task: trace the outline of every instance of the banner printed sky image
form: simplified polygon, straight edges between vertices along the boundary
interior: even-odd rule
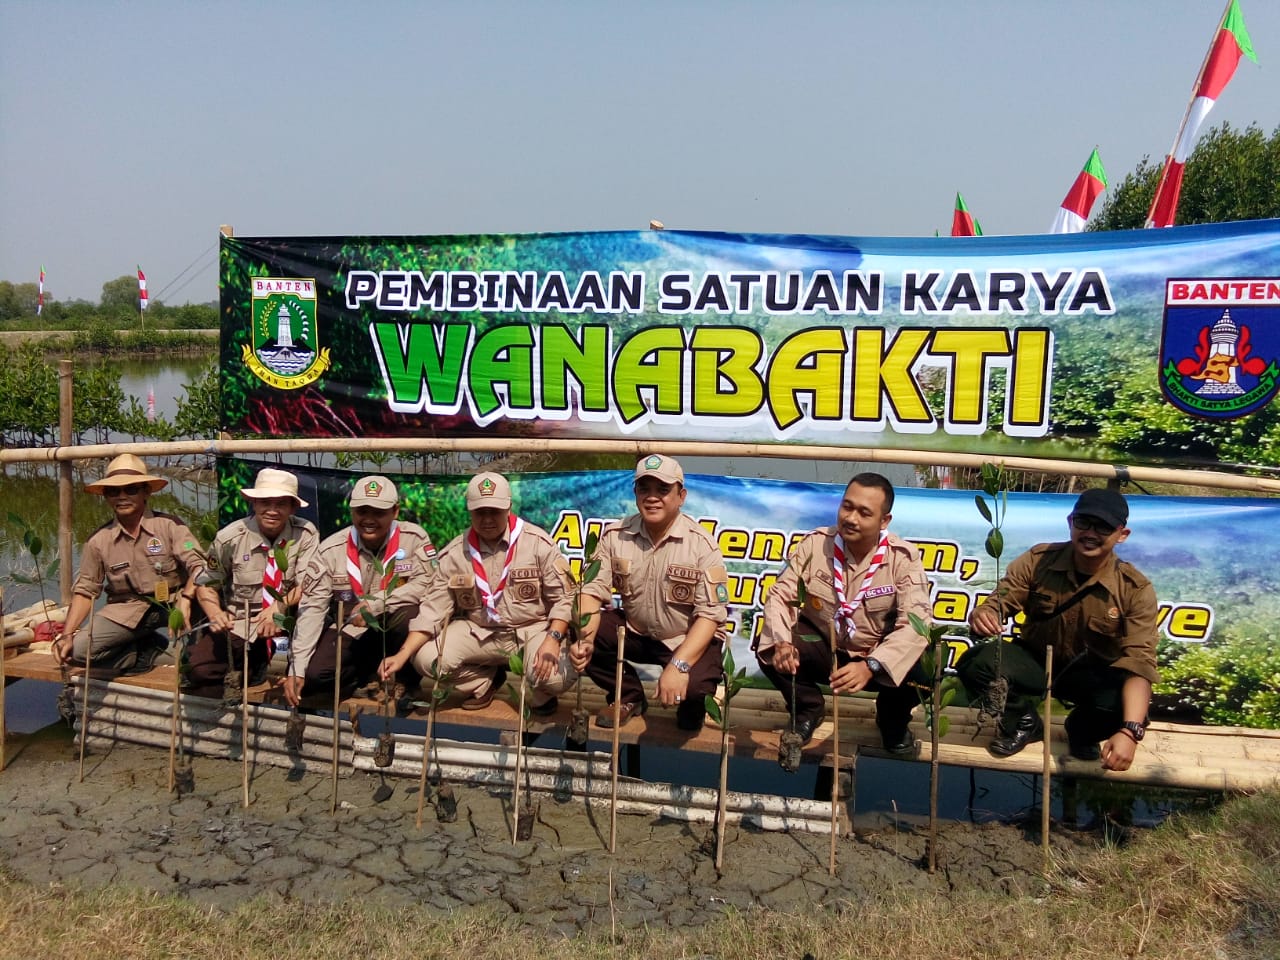
[[[1222,9],[1217,2],[1027,4],[995,1],[913,4],[662,2],[647,5],[339,3],[117,4],[18,0],[0,5],[0,204],[0,279],[34,283],[44,263],[47,298],[97,300],[103,282],[145,267],[152,298],[176,304],[217,298],[216,229],[226,222],[241,236],[473,233],[637,229],[656,217],[674,228],[747,232],[929,237],[947,230],[958,190],[987,235],[1045,233],[1083,159],[1096,144],[1114,185],[1146,154],[1158,160],[1169,148]],[[1280,61],[1280,4],[1249,0],[1241,4],[1260,63],[1243,62],[1210,120],[1272,131],[1280,120],[1274,72]]]

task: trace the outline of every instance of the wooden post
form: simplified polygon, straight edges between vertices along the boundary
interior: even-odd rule
[[[829,863],[829,876],[836,877],[836,850],[838,818],[838,806],[840,794],[840,739],[839,716],[839,698],[833,689],[832,694],[833,720],[833,754],[832,758],[833,768],[831,807]]]
[[[180,703],[180,679],[181,649],[183,641],[181,637],[176,640],[172,705],[169,753],[168,792],[173,793],[176,787],[176,764]]]
[[[4,697],[5,687],[4,663],[5,651],[3,644],[4,628],[4,596],[3,587],[0,585],[0,772],[4,769],[6,764],[5,743],[7,732]]]
[[[73,554],[73,523],[74,509],[73,464],[71,460],[60,461],[59,469],[58,555],[60,559],[59,570],[59,588],[62,605],[70,604],[73,579],[73,570],[70,560]],[[74,446],[73,389],[73,362],[68,359],[59,360],[59,442],[62,447]]]
[[[331,815],[336,814],[338,798],[338,773],[339,751],[339,716],[342,662],[342,645],[345,607],[341,599],[338,603],[336,627],[336,662],[334,686],[332,751],[332,786]]]
[[[89,683],[92,653],[94,613],[91,608],[87,621],[88,642],[86,651],[85,666],[82,675],[83,690],[78,772],[78,782],[83,783],[84,773],[85,742],[87,738],[89,719],[88,705],[89,693]],[[74,636],[73,638],[73,652],[74,650]]]
[[[1052,712],[1051,708],[1053,676],[1053,647],[1050,643],[1046,648],[1046,687],[1043,722],[1044,732],[1043,747],[1042,796],[1042,813],[1041,820],[1044,869],[1047,876],[1050,865],[1050,800]]]
[[[526,685],[528,665],[524,660],[522,650],[522,668],[520,677],[518,731],[516,746],[515,771],[515,778],[513,794],[512,823],[512,840],[513,844],[517,843],[519,826],[521,791],[520,786],[521,763],[523,754],[523,742],[525,727]]]
[[[250,633],[252,633],[249,602],[245,600],[244,605],[244,613],[246,621],[246,633],[242,649],[242,696],[241,703],[242,737],[242,807],[246,808],[250,805],[249,788],[248,695]],[[233,633],[229,631],[227,641],[230,645]]]
[[[610,830],[610,853],[616,852],[618,782],[620,761],[620,741],[621,701],[625,645],[625,624],[621,624],[617,631],[617,658],[615,676],[615,695],[613,715],[612,759]]]

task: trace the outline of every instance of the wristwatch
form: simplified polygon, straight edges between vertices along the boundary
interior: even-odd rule
[[[883,670],[882,664],[876,659],[869,656],[865,661],[867,667],[873,675],[877,676],[881,674]]]
[[[1135,721],[1124,721],[1121,727],[1128,732],[1136,742],[1140,742],[1145,738],[1146,727],[1144,723]]]
[[[670,662],[673,667],[683,674],[688,674],[691,669],[691,664],[685,660],[677,658],[673,658]]]
[[[556,629],[548,629],[548,635],[557,642],[561,642],[566,638],[566,634]]]

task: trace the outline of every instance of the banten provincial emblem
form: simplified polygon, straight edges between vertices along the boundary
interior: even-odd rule
[[[243,347],[243,360],[256,377],[271,386],[281,389],[297,389],[316,381],[331,365],[329,348],[319,349],[316,285],[314,279],[288,278],[252,278],[252,344]]]
[[[1232,419],[1249,415],[1269,403],[1280,388],[1280,278],[1168,279],[1160,353],[1160,385],[1165,398],[1183,412],[1209,419]]]

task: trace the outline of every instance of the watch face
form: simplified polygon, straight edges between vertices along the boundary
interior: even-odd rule
[[[1142,741],[1145,735],[1146,730],[1145,725],[1139,722],[1127,721],[1123,723],[1123,727],[1132,733],[1136,741]]]

